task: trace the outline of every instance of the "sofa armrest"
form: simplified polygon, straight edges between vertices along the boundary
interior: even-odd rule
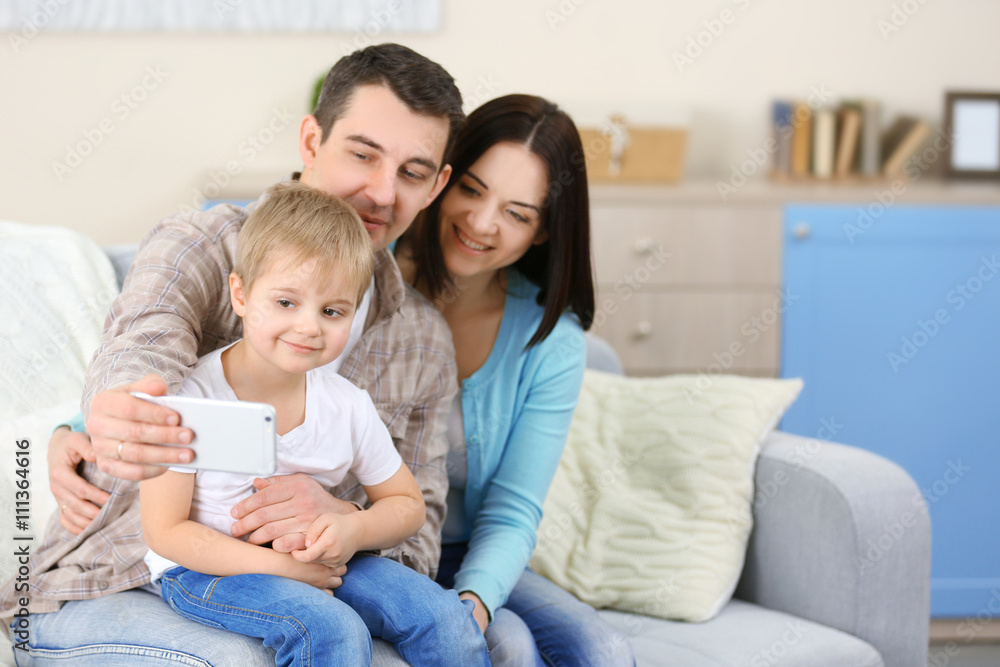
[[[121,288],[130,266],[137,252],[138,247],[138,243],[132,243],[106,247],[104,249],[114,267],[119,288]]]
[[[793,614],[849,633],[870,643],[881,653],[887,667],[925,665],[929,627],[931,533],[929,515],[921,492],[908,474],[897,465],[869,451],[775,431],[765,440],[756,470],[755,524],[737,597],[768,608]]]

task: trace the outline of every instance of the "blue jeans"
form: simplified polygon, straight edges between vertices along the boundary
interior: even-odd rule
[[[275,651],[275,664],[282,666],[308,667],[321,664],[347,667],[370,664],[372,652],[371,638],[361,618],[344,602],[308,584],[282,577],[262,574],[250,574],[222,577],[207,575],[180,567],[168,571],[161,581],[162,597],[180,615],[212,627],[224,629],[263,640],[263,644]]]
[[[138,667],[186,665],[190,667],[274,667],[276,654],[259,640],[225,630],[210,627],[185,618],[174,612],[161,597],[147,591],[134,589],[91,600],[67,602],[58,612],[31,615],[29,651],[14,650],[17,666],[118,667]],[[374,639],[373,665],[400,664],[399,652],[383,639]]]
[[[602,667],[631,667],[635,665],[633,651],[627,637],[602,619],[593,608],[542,576],[526,569],[512,591],[504,608],[520,617],[530,630],[544,663],[561,667],[581,666]]]
[[[177,567],[167,573],[161,583],[163,598],[180,614],[203,623],[262,639],[265,646],[275,649],[277,665],[369,665],[372,660],[372,635],[392,642],[404,659],[413,664],[490,665],[485,640],[472,616],[472,607],[461,602],[453,591],[446,591],[427,578],[396,562],[372,556],[355,556],[348,564],[348,572],[335,597],[306,584],[282,577],[252,574],[218,578]]]
[[[58,611],[30,616],[29,651],[14,650],[14,656],[18,667],[54,666],[59,665],[78,667],[118,667],[184,665],[191,667],[274,667],[275,652],[263,646],[260,640],[197,623],[178,615],[158,596],[144,590],[134,589],[90,600],[66,602]]]
[[[606,623],[589,604],[584,603],[552,582],[526,568],[503,607],[495,611],[493,622],[488,626],[485,634],[493,664],[514,666],[549,665],[560,667],[590,666],[597,667],[632,667],[635,663],[632,648],[626,636]],[[438,577],[440,585],[450,587],[467,550],[467,543],[443,545]],[[376,662],[386,667],[400,663]]]

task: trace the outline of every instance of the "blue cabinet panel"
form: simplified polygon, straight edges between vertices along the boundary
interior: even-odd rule
[[[823,437],[872,450],[900,464],[915,478],[929,507],[933,527],[932,616],[975,616],[986,609],[1000,587],[1000,358],[1000,207],[897,206],[879,211],[880,205],[846,206],[789,205],[785,211],[784,272],[789,305],[783,316],[782,376],[805,378],[804,390],[781,424],[784,430],[810,437]]]

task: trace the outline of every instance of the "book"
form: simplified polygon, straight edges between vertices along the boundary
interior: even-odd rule
[[[871,100],[862,101],[862,125],[860,147],[861,159],[860,170],[862,175],[868,177],[878,177],[881,160],[881,149],[880,145],[881,129],[881,108],[878,102]]]
[[[777,176],[790,176],[792,168],[792,137],[794,130],[792,121],[793,115],[793,107],[790,103],[782,101],[776,101],[773,106],[773,128],[775,144],[775,153],[773,173]]]
[[[813,139],[813,175],[820,179],[828,179],[832,177],[834,168],[835,134],[836,130],[835,113],[832,108],[823,108],[816,111],[814,116]]]
[[[812,134],[812,110],[806,103],[794,103],[794,117],[792,139],[792,175],[798,177],[806,177],[810,174]]]
[[[855,165],[861,127],[862,114],[860,110],[853,105],[845,104],[838,110],[838,123],[839,127],[834,170],[835,177],[842,178],[849,176]]]
[[[905,162],[916,153],[930,133],[930,125],[922,120],[906,116],[902,116],[896,120],[883,136],[881,151],[883,156],[882,175],[888,177],[895,176],[901,173]]]

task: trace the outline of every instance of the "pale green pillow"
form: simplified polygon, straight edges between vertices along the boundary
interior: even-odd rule
[[[739,580],[752,524],[753,476],[760,440],[770,432],[799,394],[803,381],[723,376],[670,376],[659,378],[631,378],[587,370],[563,457],[544,505],[537,546],[530,563],[533,569],[596,608],[611,608],[674,620],[703,621],[710,619],[728,602]]]

